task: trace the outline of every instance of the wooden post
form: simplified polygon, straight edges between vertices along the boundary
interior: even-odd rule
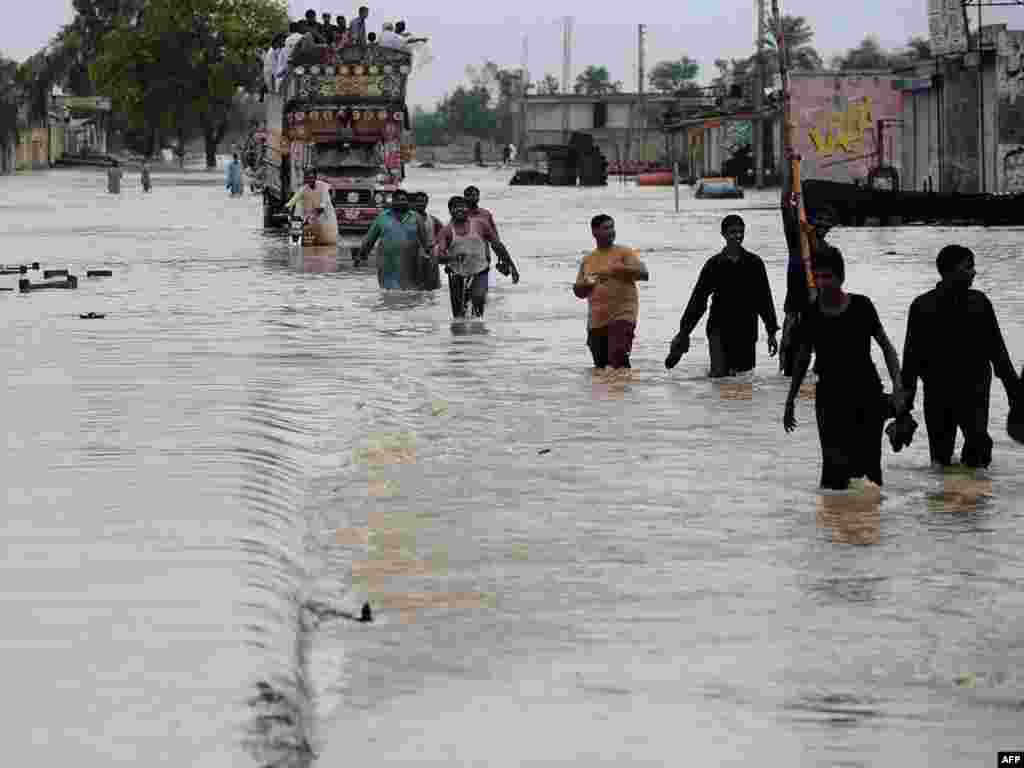
[[[679,191],[678,164],[675,135],[671,134],[671,151],[670,155],[672,164],[672,171],[674,194],[675,212],[679,213]]]
[[[772,0],[773,25],[775,25],[784,111],[783,136],[783,147],[789,161],[790,171],[790,189],[787,195],[784,190],[783,209],[789,208],[791,213],[796,215],[799,232],[799,241],[800,255],[812,299],[816,298],[816,292],[811,264],[808,234],[809,227],[802,195],[800,157],[796,151],[795,141],[797,125],[793,110],[787,51],[778,0]]]

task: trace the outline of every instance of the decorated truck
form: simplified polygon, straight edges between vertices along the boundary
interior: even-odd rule
[[[376,45],[339,47],[313,46],[292,59],[289,70],[275,91],[266,95],[266,140],[260,159],[263,188],[263,221],[268,229],[289,224],[288,202],[302,184],[304,169],[314,167],[321,179],[329,184],[340,231],[349,242],[365,233],[376,216],[385,208],[404,177],[404,162],[412,155],[408,144],[403,144],[403,137],[410,137],[408,113],[405,102],[408,77],[411,70],[410,52]]]

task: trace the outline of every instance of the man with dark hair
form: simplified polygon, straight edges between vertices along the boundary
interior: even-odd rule
[[[438,242],[444,225],[435,217],[427,211],[429,197],[427,193],[421,191],[410,194],[410,202],[412,207],[423,219],[426,231],[432,248],[423,251],[420,255],[418,282],[420,287],[424,290],[437,290],[440,286],[440,269],[434,252],[433,245]]]
[[[595,368],[631,368],[630,357],[638,317],[639,300],[636,282],[650,279],[647,268],[634,249],[615,244],[615,227],[613,218],[606,214],[598,214],[591,219],[591,231],[597,246],[581,263],[574,286],[574,293],[578,299],[588,299],[587,344],[591,352]]]
[[[451,222],[441,231],[436,248],[438,261],[445,264],[449,279],[453,317],[460,318],[465,316],[467,302],[471,301],[473,317],[483,318],[487,298],[489,265],[488,244],[499,255],[499,259],[511,259],[505,247],[485,219],[470,217],[465,199],[460,197],[454,197],[449,200]]]
[[[424,222],[416,212],[410,209],[409,197],[404,190],[396,190],[392,195],[391,206],[376,217],[364,239],[359,254],[360,260],[366,260],[372,248],[380,239],[380,252],[378,256],[378,277],[381,288],[411,290],[417,288],[418,262],[423,251],[430,252],[432,244]]]
[[[351,44],[356,45],[366,45],[368,40],[366,25],[369,9],[365,6],[359,7],[357,17],[352,20],[349,26],[349,32]]]
[[[801,226],[792,209],[783,208],[784,228],[790,256],[787,263],[787,290],[784,303],[784,317],[779,357],[780,370],[787,376],[791,375],[797,346],[796,337],[803,314],[814,301],[813,291],[808,284],[806,267],[800,257],[800,236]],[[810,254],[812,259],[815,253],[828,246],[826,237],[837,222],[836,213],[830,206],[808,212],[809,223],[803,228],[808,237]]]
[[[940,250],[935,263],[942,279],[935,288],[917,297],[910,306],[904,349],[902,377],[907,409],[912,409],[918,378],[923,381],[925,420],[932,463],[945,466],[951,464],[958,429],[965,435],[960,461],[968,467],[986,467],[990,464],[993,442],[988,433],[989,403],[993,369],[1003,383],[1012,407],[1019,403],[1021,385],[1007,351],[998,321],[991,303],[984,293],[970,288],[976,273],[974,255],[968,248],[958,245],[948,245]]]
[[[774,356],[778,350],[776,336],[778,329],[776,313],[764,263],[760,258],[742,247],[746,227],[741,217],[733,214],[724,218],[721,224],[721,233],[726,242],[725,248],[706,262],[681,319],[679,332],[673,340],[665,364],[670,370],[689,349],[690,335],[706,311],[708,299],[713,298],[707,329],[710,351],[710,377],[728,377],[755,368],[758,315],[763,320],[767,332],[769,355]]]
[[[332,14],[324,11],[321,15],[322,22],[319,25],[319,31],[325,42],[330,43],[334,42],[336,27],[331,23]]]
[[[900,412],[899,404],[903,399],[898,355],[884,330],[873,303],[868,296],[844,292],[845,270],[842,254],[833,246],[824,246],[815,252],[812,263],[817,290],[815,301],[806,307],[783,417],[784,430],[788,433],[796,428],[796,399],[814,353],[817,376],[815,411],[822,457],[821,487],[834,490],[847,490],[852,479],[863,477],[882,486],[881,449],[884,422]],[[894,388],[892,396],[886,395],[871,355],[872,338],[881,348]]]

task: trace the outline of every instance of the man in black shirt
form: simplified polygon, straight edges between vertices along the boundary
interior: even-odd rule
[[[752,370],[755,366],[758,315],[764,322],[768,336],[769,353],[773,357],[778,350],[776,335],[779,329],[775,309],[764,263],[758,256],[742,248],[746,226],[740,216],[733,214],[723,218],[721,230],[727,246],[706,262],[681,319],[679,332],[673,340],[665,365],[672,369],[689,347],[690,335],[706,311],[708,299],[714,296],[707,326],[711,361],[710,376],[718,378]]]
[[[918,377],[923,381],[925,419],[932,463],[951,465],[958,427],[965,436],[960,463],[972,467],[987,467],[991,461],[993,442],[988,433],[989,403],[993,369],[1003,383],[1012,407],[1017,404],[1020,393],[1020,381],[1010,360],[992,304],[982,292],[970,289],[975,275],[973,252],[962,246],[949,244],[939,252],[936,263],[942,279],[935,288],[916,298],[910,306],[903,357],[902,379],[908,410],[912,409]]]
[[[802,318],[816,297],[808,284],[806,268],[800,256],[800,238],[801,226],[796,213],[791,207],[783,206],[784,231],[787,242],[789,257],[787,265],[787,290],[784,305],[784,317],[779,358],[780,369],[785,376],[791,376],[798,344],[797,336]],[[828,245],[825,238],[836,223],[836,215],[831,208],[826,207],[819,210],[809,212],[808,238],[811,258]]]

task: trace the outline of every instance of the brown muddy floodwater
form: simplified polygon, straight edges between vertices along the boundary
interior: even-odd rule
[[[884,493],[821,494],[812,401],[799,402],[800,429],[787,438],[780,423],[787,384],[761,341],[755,375],[710,382],[703,325],[679,368],[667,373],[661,362],[701,265],[720,245],[718,222],[726,211],[747,209],[747,246],[764,257],[781,311],[785,259],[774,191],[734,203],[684,200],[677,215],[668,189],[509,187],[505,170],[411,170],[407,188],[429,191],[435,214],[470,182],[479,186],[524,277],[517,287],[500,277],[483,324],[451,325],[446,292],[384,295],[373,273],[329,252],[290,250],[283,236],[261,232],[258,198],[228,199],[219,173],[157,174],[147,197],[130,171],[121,197],[107,196],[100,171],[62,171],[0,178],[0,261],[69,269],[82,277],[77,291],[1,292],[5,502],[2,664],[7,762],[60,766],[393,765],[689,765],[928,766],[991,765],[997,750],[1024,747],[1023,451],[1005,436],[1006,396],[997,382],[992,398],[993,466],[980,476],[930,471],[923,425],[908,451],[885,450]],[[909,301],[934,283],[938,247],[955,240],[976,249],[979,287],[994,300],[1015,364],[1024,362],[1023,231],[1003,229],[839,229],[831,238],[847,255],[848,289],[872,296],[889,334],[901,349]],[[594,379],[585,341],[585,306],[569,290],[597,211],[616,217],[620,241],[640,249],[653,278],[643,286],[632,381]],[[302,603],[355,612],[366,600],[376,613],[374,624],[298,615]],[[281,695],[274,721],[246,701],[265,680]],[[110,268],[112,277],[84,279],[88,268]]]

